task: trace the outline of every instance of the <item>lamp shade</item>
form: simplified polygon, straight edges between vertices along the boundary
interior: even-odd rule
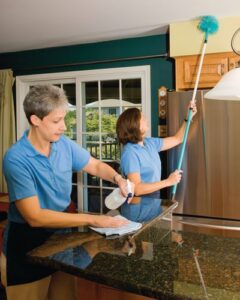
[[[240,68],[235,68],[226,73],[216,85],[215,87],[205,94],[204,98],[207,99],[221,100],[225,100],[240,101]]]

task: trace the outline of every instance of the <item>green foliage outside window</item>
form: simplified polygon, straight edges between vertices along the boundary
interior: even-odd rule
[[[101,116],[101,127],[102,137],[102,144],[101,142],[102,150],[102,159],[116,160],[120,157],[120,153],[116,138],[116,124],[118,116],[115,114],[108,114],[103,112]],[[99,133],[99,114],[98,110],[88,109],[90,110],[86,110],[86,132]],[[89,143],[88,144],[88,149],[92,155],[98,157],[99,150],[99,144],[96,140],[94,144],[90,142],[94,142],[94,136],[89,135],[88,138]]]
[[[101,116],[101,123],[102,141],[101,145],[102,147],[102,159],[106,159],[113,160],[119,159],[120,155],[120,149],[117,143],[116,134],[116,124],[118,116],[115,114],[108,114],[103,112]],[[94,110],[90,108],[91,109],[86,109],[86,132],[96,133],[96,135],[87,135],[86,138],[87,149],[94,157],[99,157],[99,150],[100,146],[99,139],[99,114],[98,110]],[[66,115],[65,119],[65,123],[67,128],[65,135],[74,140],[76,140],[76,110],[72,111],[69,111]]]
[[[65,135],[69,137],[71,139],[76,140],[76,111],[74,110],[70,111],[68,111],[65,117],[65,124],[67,129],[66,130]]]
[[[111,133],[115,134],[116,130],[116,126],[117,118],[118,118],[116,114],[111,114],[103,113],[101,117],[102,119],[101,123],[102,127],[101,131],[105,133]],[[96,110],[94,110],[94,111],[90,109],[91,110],[86,110],[86,131],[89,132],[98,132],[99,130],[99,112]]]

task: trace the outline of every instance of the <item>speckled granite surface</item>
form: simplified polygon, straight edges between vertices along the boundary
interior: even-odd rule
[[[179,225],[178,232],[171,230],[171,222],[165,218],[151,216],[152,222],[147,222],[139,232],[128,236],[110,238],[106,238],[94,232],[70,232],[55,234],[42,246],[32,251],[29,255],[30,262],[48,266],[91,280],[120,289],[158,299],[220,299],[236,300],[240,299],[240,239],[222,236],[227,234],[223,231],[204,230],[194,227],[189,230],[189,226]]]

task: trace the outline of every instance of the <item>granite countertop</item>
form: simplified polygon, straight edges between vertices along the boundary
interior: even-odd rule
[[[108,238],[104,236],[85,228],[80,228],[81,232],[74,229],[60,231],[52,235],[46,243],[30,252],[28,258],[32,263],[44,265],[73,274],[80,277],[123,290],[153,298],[164,299],[222,299],[235,300],[240,299],[240,251],[238,234],[234,234],[221,230],[200,229],[196,226],[177,224],[177,230],[174,230],[168,212],[177,205],[173,202],[156,199],[149,199],[142,197],[135,200],[133,204],[122,207],[121,213],[130,219],[144,223],[143,227],[137,232],[119,237],[113,236]],[[226,237],[227,235],[236,237]]]

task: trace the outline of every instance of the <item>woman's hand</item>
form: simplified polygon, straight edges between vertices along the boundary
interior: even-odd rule
[[[196,115],[197,111],[196,102],[195,101],[191,101],[189,105],[188,110],[191,109],[192,109],[192,118]],[[187,115],[186,119],[186,121],[188,117]]]
[[[120,189],[121,192],[124,197],[128,198],[128,203],[130,203],[134,195],[135,184],[129,180],[127,180],[123,178],[119,175],[119,178],[117,178],[117,184]],[[130,195],[131,193],[131,197]]]
[[[91,224],[89,225],[96,227],[100,227],[115,228],[120,227],[127,224],[128,222],[128,220],[119,219],[111,217],[112,216],[102,215],[91,215],[92,218],[90,222]]]
[[[167,177],[168,186],[172,186],[179,183],[181,181],[182,175],[182,170],[175,170],[174,172],[170,174],[168,178]]]
[[[194,100],[193,104],[191,101],[190,106],[192,109],[192,118],[197,114],[197,110],[196,103]]]

